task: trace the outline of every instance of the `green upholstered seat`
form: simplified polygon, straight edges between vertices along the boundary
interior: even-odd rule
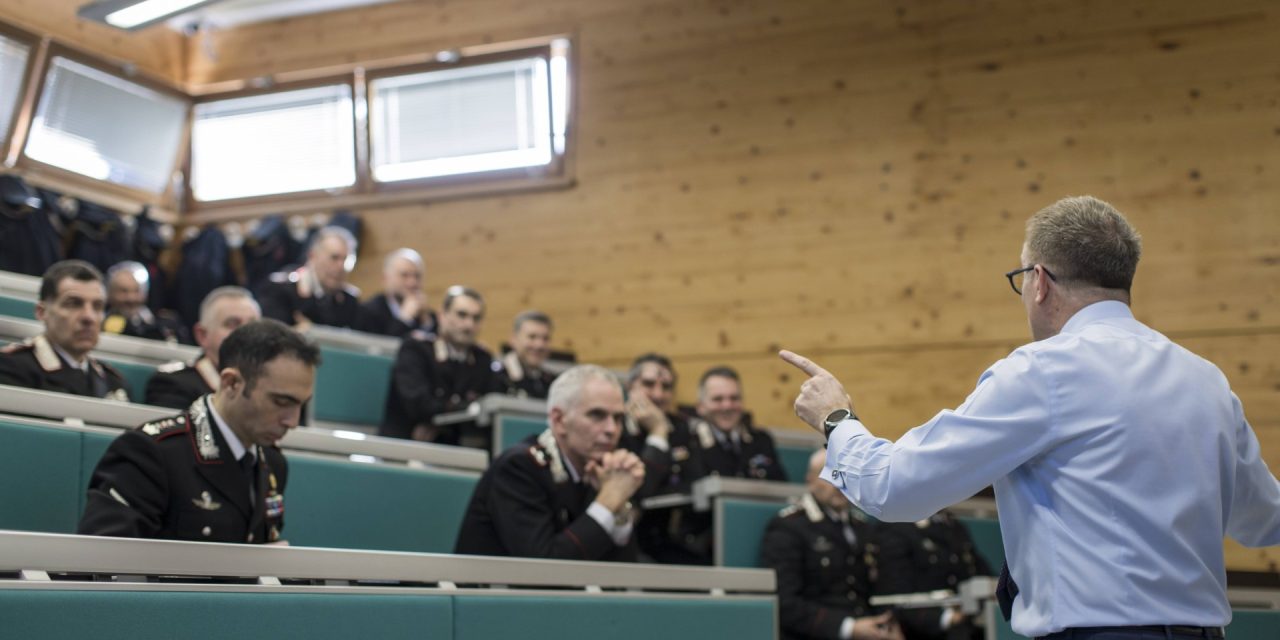
[[[424,640],[446,640],[453,637],[453,610],[450,596],[338,594],[310,594],[138,591],[95,591],[15,590],[0,590],[0,620],[4,620],[4,637],[55,640],[78,638],[140,640],[186,638],[305,638],[309,640],[349,640],[353,638],[412,638]]]
[[[23,299],[5,295],[0,295],[0,316],[5,316],[25,320],[31,320],[35,318],[35,301]]]
[[[79,518],[82,489],[80,468],[81,434],[74,431],[18,424],[0,420],[0,467],[5,473],[0,489],[0,528],[53,533],[73,533]]]
[[[720,529],[723,533],[722,547],[717,555],[721,558],[720,566],[754,568],[760,566],[760,546],[768,522],[787,505],[781,502],[733,498],[717,500],[715,508],[721,518]]]
[[[530,436],[538,434],[545,430],[548,425],[547,420],[543,417],[536,418],[520,416],[499,416],[494,423],[500,422],[501,427],[500,444],[498,451],[504,451]]]
[[[490,640],[496,638],[535,638],[539,640],[624,640],[661,638],[665,640],[705,640],[713,638],[731,638],[735,640],[772,640],[776,633],[775,606],[770,598],[684,601],[658,598],[608,599],[566,595],[552,598],[540,597],[469,596],[455,598],[454,618],[455,638],[459,640]]]
[[[976,548],[991,568],[993,572],[998,573],[1005,560],[1003,544],[998,519],[960,517],[959,519],[967,528]]]
[[[804,484],[809,460],[815,449],[811,446],[777,445],[776,449],[782,465],[787,475],[788,482]]]
[[[285,521],[284,536],[292,545],[419,552],[451,553],[467,505],[479,475],[362,463],[289,453],[290,475],[285,497]]]
[[[364,425],[380,425],[383,419],[385,404],[391,379],[392,357],[372,355],[324,346],[322,350],[322,363],[317,372],[313,412],[316,420]]]

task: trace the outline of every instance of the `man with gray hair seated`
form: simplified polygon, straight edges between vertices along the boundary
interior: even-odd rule
[[[144,265],[135,261],[122,261],[109,268],[106,275],[107,303],[106,315],[102,328],[104,332],[146,339],[173,342],[190,343],[190,336],[180,320],[166,312],[154,313],[147,305],[150,288],[150,274]]]
[[[302,330],[312,324],[340,327],[353,327],[360,314],[359,289],[347,283],[348,263],[354,264],[357,242],[351,232],[339,226],[326,226],[316,232],[308,250],[306,263],[294,271],[273,273],[257,292],[263,317],[275,319]]]
[[[177,361],[160,366],[147,383],[145,394],[145,404],[181,409],[185,409],[201,396],[219,390],[219,349],[224,339],[237,328],[261,317],[260,308],[248,290],[235,286],[224,286],[213,290],[204,299],[200,308],[200,318],[194,329],[196,340],[203,353],[192,363]]]
[[[361,331],[395,337],[402,337],[412,332],[419,332],[424,335],[431,335],[436,332],[437,316],[427,305],[423,288],[424,266],[419,252],[409,248],[400,248],[388,254],[383,265],[383,292],[372,297],[361,305],[361,311],[354,328]]]
[[[507,450],[490,466],[477,485],[459,533],[454,553],[591,561],[634,561],[638,555],[634,537],[632,496],[640,489],[645,477],[644,465],[636,455],[617,446],[625,417],[622,388],[610,370],[594,365],[578,365],[561,374],[551,386],[548,402],[549,428],[538,436]]]

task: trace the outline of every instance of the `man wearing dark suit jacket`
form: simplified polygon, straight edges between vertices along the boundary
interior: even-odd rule
[[[101,273],[89,263],[78,260],[66,260],[54,264],[43,275],[35,313],[46,329],[43,333],[24,342],[8,345],[0,350],[0,384],[129,402],[125,379],[120,372],[90,356],[90,352],[98,344],[105,305],[105,292]]]
[[[700,381],[697,410],[699,417],[691,421],[690,427],[697,444],[704,472],[708,474],[766,480],[783,481],[787,479],[771,436],[767,432],[753,428],[745,419],[741,381],[736,371],[728,367],[715,367],[704,373]]]
[[[980,575],[993,575],[992,570],[976,549],[966,527],[948,511],[944,510],[916,523],[883,523],[881,540],[881,565],[884,572],[876,593],[884,594],[933,592],[939,590],[957,591],[960,584],[972,577]],[[958,609],[924,608],[901,611],[898,616],[908,640],[981,640],[985,631]]]
[[[241,287],[225,286],[216,289],[206,296],[200,308],[200,319],[195,326],[195,337],[203,352],[194,362],[188,363],[179,361],[160,366],[148,382],[145,392],[145,404],[181,409],[189,407],[197,399],[218,389],[219,381],[218,353],[221,343],[236,328],[261,317],[258,305],[249,292]]]
[[[312,324],[339,327],[353,327],[360,316],[359,289],[347,283],[347,266],[356,251],[356,240],[349,230],[336,226],[327,226],[316,232],[308,251],[306,264],[291,272],[279,272],[270,275],[268,281],[259,287],[257,294],[263,317],[271,318],[302,329]]]
[[[421,256],[414,249],[402,248],[389,253],[384,262],[383,273],[383,292],[372,297],[361,305],[359,316],[353,328],[365,332],[398,337],[417,332],[429,336],[437,332],[437,316],[427,305],[422,288],[424,267]]]
[[[148,423],[121,435],[110,446],[91,476],[85,511],[77,529],[79,534],[219,542],[264,543],[281,541],[288,464],[275,444],[298,424],[302,405],[311,397],[319,349],[279,322],[262,319],[235,330],[221,345],[219,359],[221,365],[219,390],[194,402],[183,414]]]
[[[467,287],[453,286],[445,294],[438,338],[425,339],[411,334],[403,341],[393,365],[391,383],[386,401],[384,421],[379,430],[379,435],[448,444],[459,444],[462,431],[467,427],[462,424],[436,425],[434,420],[439,414],[462,411],[486,393],[502,392],[493,369],[493,358],[489,352],[476,344],[476,337],[484,317],[484,301],[479,293]],[[486,448],[486,443],[474,443]]]
[[[632,497],[644,483],[644,464],[631,452],[616,448],[625,416],[621,387],[610,371],[594,365],[578,365],[565,372],[553,383],[548,401],[549,428],[528,445],[509,448],[487,470],[476,487],[459,533],[454,553],[597,561],[635,561],[638,552],[632,533]]]

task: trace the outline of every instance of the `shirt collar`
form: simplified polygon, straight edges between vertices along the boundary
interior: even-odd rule
[[[234,457],[238,462],[246,453],[246,449],[238,437],[234,433],[217,411],[212,402],[206,400],[210,415],[230,447]]]
[[[562,455],[561,457],[565,467],[568,472],[573,483],[577,484],[581,482],[581,477],[578,471],[566,455]]]
[[[49,343],[58,355],[72,368],[76,368],[83,372],[88,372],[90,365],[88,355],[83,360],[78,361],[72,357],[64,350],[56,344],[49,340]]]
[[[388,307],[393,317],[398,318],[400,317],[401,306],[395,299],[394,295],[390,294],[386,294],[385,297]]]
[[[1112,319],[1127,319],[1132,320],[1134,317],[1129,306],[1123,302],[1112,300],[1106,300],[1090,304],[1076,312],[1064,325],[1059,333],[1077,333],[1085,326],[1094,322]]]

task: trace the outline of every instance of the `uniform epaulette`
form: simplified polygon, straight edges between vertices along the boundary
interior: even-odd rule
[[[354,285],[345,282],[342,286],[344,293],[358,299],[360,298],[362,293],[360,289]]]
[[[157,439],[166,435],[185,432],[189,429],[189,425],[185,415],[177,415],[143,424],[138,430]]]
[[[273,272],[268,277],[269,281],[275,283],[282,283],[292,281],[296,281],[296,277],[289,277],[294,274],[291,272]]]
[[[173,361],[159,366],[155,369],[159,373],[169,374],[176,373],[185,369],[188,367],[187,363],[182,361]]]
[[[790,504],[782,509],[778,512],[778,516],[783,517],[787,517],[798,512],[802,511],[802,507],[798,504]]]
[[[0,354],[10,354],[25,350],[30,350],[33,346],[26,342],[19,342],[17,343],[11,343],[0,347]]]

